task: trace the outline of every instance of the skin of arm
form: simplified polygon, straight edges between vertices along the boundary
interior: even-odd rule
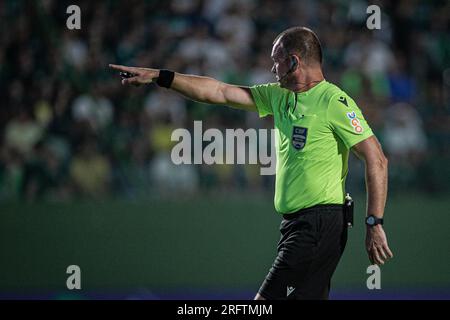
[[[357,157],[365,162],[366,169],[365,173],[366,177],[366,186],[368,199],[367,200],[367,215],[372,214],[377,217],[381,218],[383,217],[387,194],[388,166],[388,161],[384,154],[378,141],[375,136],[372,136],[355,145],[352,150],[357,156]]]
[[[226,105],[235,108],[248,111],[257,111],[251,92],[249,87],[230,85],[212,78],[178,73],[175,73],[173,81],[171,85],[171,89],[181,94],[187,98],[199,102],[211,104]],[[131,67],[110,64],[110,68],[123,72],[128,72],[134,76],[122,80],[122,84],[127,85],[134,85],[136,86],[155,82],[159,76],[159,69]]]
[[[212,78],[191,75],[187,75],[176,73],[171,88],[176,91],[192,100],[213,104],[227,105],[231,107],[248,111],[257,111],[249,88],[227,84]]]

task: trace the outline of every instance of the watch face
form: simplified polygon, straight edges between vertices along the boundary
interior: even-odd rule
[[[371,216],[369,216],[368,218],[367,216],[366,222],[367,224],[372,225],[375,223],[375,218]]]

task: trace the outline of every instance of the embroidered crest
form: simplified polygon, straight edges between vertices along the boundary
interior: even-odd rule
[[[307,128],[294,126],[293,128],[292,139],[292,143],[293,147],[297,150],[301,150],[305,147],[307,138]]]

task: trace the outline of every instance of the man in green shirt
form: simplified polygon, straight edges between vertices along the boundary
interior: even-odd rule
[[[231,85],[209,78],[172,72],[174,71],[109,65],[114,69],[121,71],[124,77],[122,84],[140,85],[155,82],[160,86],[173,89],[190,99],[211,104],[227,105],[239,109],[258,112],[261,117],[272,115],[277,134],[275,139],[277,156],[275,202],[275,208],[283,217],[280,228],[281,238],[278,244],[278,254],[255,299],[328,299],[330,281],[345,247],[347,236],[347,225],[344,212],[345,182],[348,171],[348,158],[350,149],[365,163],[367,192],[366,247],[370,261],[380,265],[393,256],[389,248],[382,226],[387,190],[387,162],[380,145],[355,102],[342,90],[325,80],[322,71],[322,49],[317,37],[309,28],[295,27],[283,32],[275,39],[271,56],[273,63],[272,71],[277,77],[277,83],[247,87]]]
[[[277,132],[276,139],[278,164],[277,169],[275,199],[275,207],[278,212],[285,213],[290,213],[319,204],[343,204],[345,189],[345,180],[348,170],[348,150],[356,144],[372,136],[372,132],[354,101],[337,87],[325,80],[321,80],[316,85],[307,91],[295,92],[280,88],[279,84],[260,85],[251,88],[255,103],[261,116],[273,115]]]

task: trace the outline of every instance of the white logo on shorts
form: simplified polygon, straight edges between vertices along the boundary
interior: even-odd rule
[[[294,290],[295,292],[295,287],[289,286],[287,288],[287,296],[290,296],[291,295]]]

